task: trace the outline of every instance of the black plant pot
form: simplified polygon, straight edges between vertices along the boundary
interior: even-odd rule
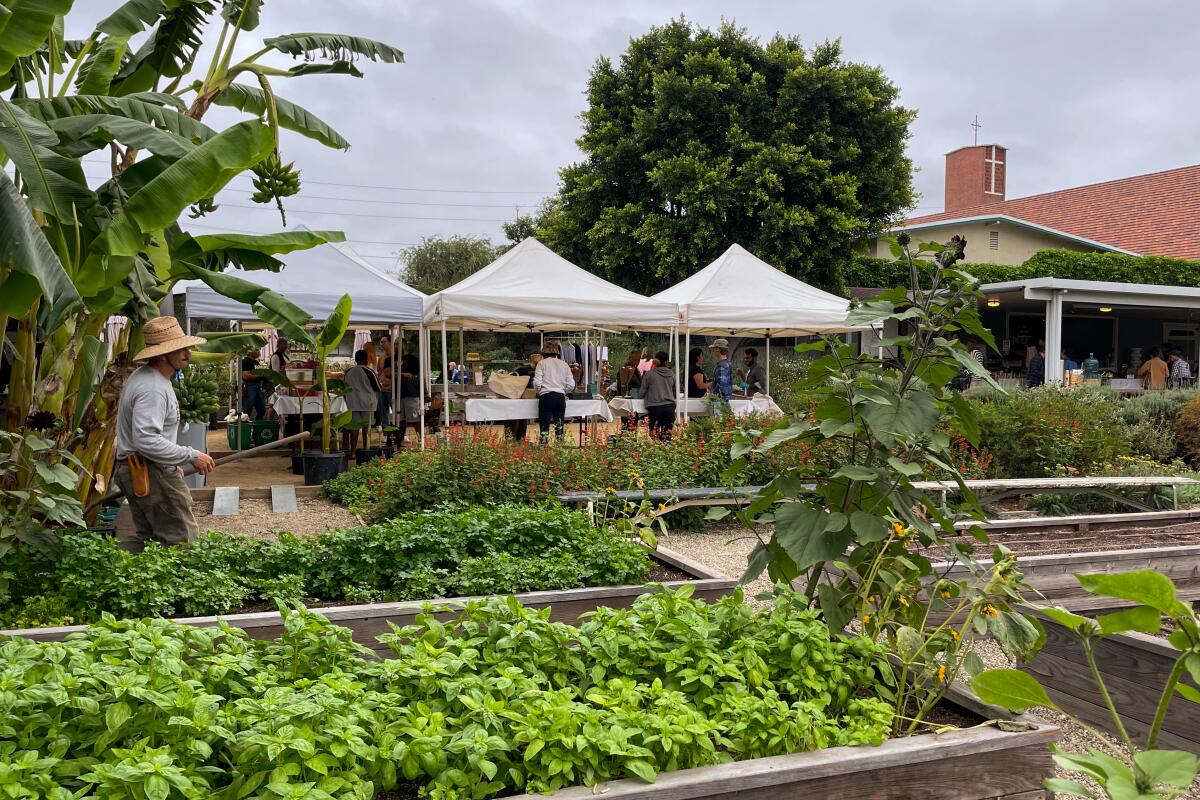
[[[370,448],[356,448],[355,457],[356,464],[360,465],[365,464],[374,459],[379,457],[380,453],[380,448],[376,447]]]
[[[381,456],[389,459],[394,456],[396,448],[390,444],[385,444],[379,448]]]
[[[292,472],[296,475],[304,475],[304,453],[296,452],[291,455]]]
[[[303,464],[304,484],[308,486],[320,485],[347,470],[346,454],[342,452],[336,452],[327,454],[317,451],[306,451],[303,455]]]

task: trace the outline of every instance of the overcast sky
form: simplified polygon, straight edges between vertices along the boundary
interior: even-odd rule
[[[581,158],[576,143],[589,68],[602,55],[618,59],[630,39],[682,13],[699,25],[716,26],[724,16],[765,40],[777,32],[798,36],[807,45],[840,36],[847,59],[879,65],[900,88],[903,104],[918,111],[908,150],[917,167],[918,214],[942,210],[943,153],[972,142],[971,120],[979,114],[980,141],[1009,147],[1008,198],[1196,163],[1196,120],[1200,99],[1193,49],[1200,9],[1195,0],[1009,0],[1003,3],[968,0],[894,0],[689,2],[533,0],[267,0],[257,37],[245,43],[248,53],[261,37],[299,31],[347,32],[381,39],[405,51],[407,64],[363,64],[365,79],[322,75],[275,84],[279,93],[325,119],[353,143],[349,152],[332,151],[285,131],[284,155],[303,169],[304,192],[288,202],[290,225],[343,229],[357,250],[384,268],[395,262],[394,252],[429,235],[472,234],[503,240],[500,224],[555,190],[559,168]],[[220,197],[223,208],[200,224],[256,232],[280,229],[273,206],[250,207],[248,177]],[[96,19],[117,0],[76,0],[76,11],[96,9]]]

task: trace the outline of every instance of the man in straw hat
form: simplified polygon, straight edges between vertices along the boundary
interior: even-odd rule
[[[191,347],[203,343],[205,339],[185,335],[175,317],[157,317],[143,327],[145,346],[133,359],[147,362],[134,371],[124,385],[118,404],[116,480],[126,493],[134,521],[136,538],[130,545],[139,551],[151,537],[169,545],[193,540],[199,531],[192,512],[190,493],[184,482],[181,467],[190,463],[200,474],[208,474],[215,466],[209,455],[176,443],[180,413],[171,378],[188,366]],[[139,478],[140,464],[144,464],[145,477]]]

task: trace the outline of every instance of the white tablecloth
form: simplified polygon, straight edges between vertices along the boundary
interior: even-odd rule
[[[735,396],[730,402],[731,411],[735,417],[743,417],[755,412],[763,414],[783,414],[782,409],[769,397],[740,398]],[[646,414],[645,399],[618,397],[609,402],[612,412],[623,417],[632,414]],[[706,415],[711,411],[709,401],[704,398],[688,398],[687,403],[687,412],[689,416]]]
[[[322,405],[320,396],[298,397],[276,393],[273,397],[272,406],[278,415],[287,415],[299,413],[308,414],[322,414]],[[347,406],[343,397],[336,396],[331,399],[330,409],[332,414],[336,414],[346,410]]]
[[[469,422],[481,422],[515,420],[536,420],[538,415],[538,401],[533,399],[473,398],[468,398],[465,402],[465,419]],[[565,416],[569,418],[582,417],[601,419],[610,423],[613,418],[609,405],[602,399],[573,400],[567,399]]]

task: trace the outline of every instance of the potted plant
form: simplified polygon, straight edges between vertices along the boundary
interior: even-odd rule
[[[335,415],[331,414],[330,392],[339,388],[331,385],[327,372],[326,360],[344,337],[348,326],[352,302],[348,294],[342,296],[337,305],[315,337],[305,332],[304,344],[311,348],[315,355],[315,376],[321,399],[322,419],[318,426],[321,438],[321,451],[306,450],[303,454],[305,485],[318,485],[344,471],[348,468],[346,452],[332,450],[332,433],[350,424],[351,414],[348,410]]]

